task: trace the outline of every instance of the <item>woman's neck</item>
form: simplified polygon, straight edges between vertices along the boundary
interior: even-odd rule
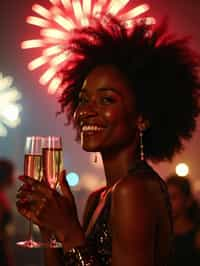
[[[120,150],[119,152],[112,153],[105,152],[107,153],[102,153],[102,156],[106,178],[107,186],[109,187],[113,185],[120,179],[128,175],[131,168],[135,166],[136,163],[139,159],[136,150],[134,146],[130,146]]]

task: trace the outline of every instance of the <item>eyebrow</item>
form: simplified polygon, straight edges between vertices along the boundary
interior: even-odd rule
[[[120,97],[121,95],[121,93],[117,90],[114,88],[98,88],[97,90],[101,92],[107,91],[111,91],[119,95]],[[81,88],[80,92],[82,93],[83,92],[87,92],[87,89],[85,88]]]

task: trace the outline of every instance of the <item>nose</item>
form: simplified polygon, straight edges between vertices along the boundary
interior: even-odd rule
[[[88,119],[96,116],[97,115],[97,111],[94,105],[87,105],[87,108],[86,106],[83,108],[79,108],[75,111],[74,116],[74,121],[79,124],[82,122],[80,121],[84,121]]]

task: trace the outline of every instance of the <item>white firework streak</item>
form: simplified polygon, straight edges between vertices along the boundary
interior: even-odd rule
[[[38,39],[35,39],[23,41],[21,45],[22,49],[26,49],[39,48],[41,52],[40,56],[32,60],[28,65],[29,70],[34,70],[41,67],[45,69],[40,78],[39,81],[42,85],[47,85],[49,94],[55,94],[61,83],[61,78],[56,75],[58,71],[69,58],[70,54],[66,52],[66,47],[67,39],[71,30],[90,25],[90,17],[97,17],[99,20],[103,14],[109,14],[113,15],[123,22],[126,27],[132,27],[139,17],[149,10],[149,5],[145,4],[134,6],[131,0],[49,0],[50,8],[48,9],[38,4],[33,4],[32,9],[35,14],[36,15],[27,17],[27,23],[39,28],[39,35]],[[155,23],[155,19],[152,17],[145,17],[145,21],[149,24]]]
[[[21,95],[19,91],[13,85],[13,78],[10,76],[5,76],[4,78],[2,73],[0,73],[0,137],[5,137],[7,134],[7,127],[13,128],[18,126],[19,125],[21,121],[19,115],[22,109],[21,105],[17,102],[20,98],[21,100]]]

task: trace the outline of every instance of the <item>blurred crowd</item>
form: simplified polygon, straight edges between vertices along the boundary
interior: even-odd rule
[[[191,185],[188,178],[174,175],[168,178],[167,181],[168,190],[170,198],[172,210],[174,236],[171,266],[195,266],[200,265],[200,210],[199,205],[197,201],[193,195]]]

